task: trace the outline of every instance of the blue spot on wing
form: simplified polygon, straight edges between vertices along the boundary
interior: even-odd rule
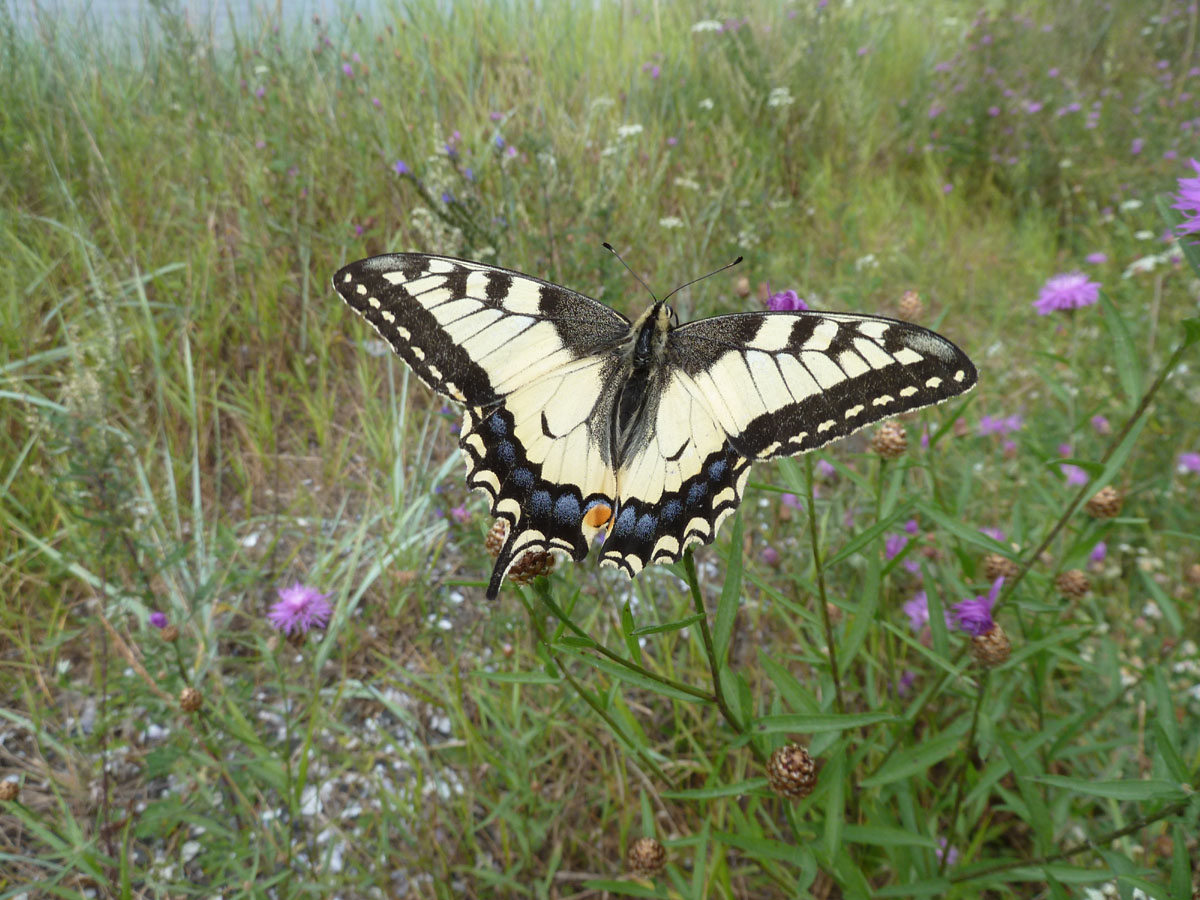
[[[579,501],[573,496],[568,494],[559,497],[554,508],[554,517],[559,523],[573,524],[579,522],[582,517]]]
[[[515,445],[510,441],[504,440],[497,443],[495,447],[495,452],[500,461],[510,465],[514,463],[516,458]]]
[[[670,523],[679,518],[683,508],[681,502],[677,499],[670,499],[663,507],[661,514],[662,520],[666,523]]]
[[[647,512],[640,517],[637,522],[634,533],[636,538],[640,541],[649,541],[653,538],[657,521],[656,517],[652,514]]]
[[[613,535],[617,537],[621,537],[633,530],[636,518],[636,509],[630,505],[621,510],[613,527]]]
[[[490,417],[489,421],[490,427],[493,433],[498,436],[503,436],[507,434],[508,428],[507,423],[499,414],[495,414]]]
[[[702,482],[697,482],[692,485],[688,492],[688,496],[687,501],[689,505],[695,505],[700,502],[707,492],[707,485]]]
[[[551,496],[549,492],[545,490],[538,490],[533,493],[529,500],[529,507],[532,514],[543,518],[550,515],[552,504]]]
[[[527,468],[517,468],[512,472],[511,477],[512,482],[520,489],[527,490],[533,486],[534,478],[532,471]]]
[[[710,464],[708,468],[708,476],[711,481],[718,481],[723,475],[727,468],[727,463],[723,460],[718,459]]]

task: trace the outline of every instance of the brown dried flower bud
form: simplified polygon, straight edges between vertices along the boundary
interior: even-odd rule
[[[742,276],[735,279],[734,286],[734,292],[739,298],[744,299],[750,296],[751,292],[751,285],[748,277]]]
[[[906,290],[900,298],[897,304],[897,309],[899,317],[906,320],[913,321],[918,320],[924,311],[924,306],[918,293],[913,290]]]
[[[1055,584],[1060,593],[1072,599],[1078,599],[1084,596],[1090,589],[1090,581],[1085,573],[1077,568],[1060,573],[1055,580]]]
[[[817,776],[815,763],[806,749],[798,744],[790,743],[773,751],[767,763],[768,782],[772,791],[782,796],[792,798],[801,798],[811,793],[816,784]]]
[[[884,459],[897,459],[906,452],[908,446],[907,435],[903,427],[894,421],[889,421],[882,424],[875,432],[870,443],[871,449]]]
[[[162,639],[167,642],[174,642],[178,640],[179,636],[179,630],[177,626],[173,624],[170,624],[161,629],[160,634]]]
[[[1002,627],[998,624],[993,624],[992,628],[985,634],[972,636],[971,651],[972,655],[976,662],[985,667],[990,668],[1003,664],[1009,659],[1011,652],[1011,642]]]
[[[0,781],[0,802],[11,801],[17,801],[19,794],[19,786],[18,782],[11,780]]]
[[[199,690],[193,687],[189,686],[180,691],[179,702],[182,709],[187,712],[195,712],[199,710],[203,703],[203,696]]]
[[[1111,485],[1103,488],[1087,501],[1085,508],[1088,513],[1096,518],[1113,518],[1120,514],[1124,499],[1122,493]]]
[[[984,556],[984,571],[987,581],[991,582],[1002,576],[1007,580],[1016,577],[1020,570],[1018,563],[999,554],[991,553]]]
[[[666,858],[666,849],[659,841],[651,837],[641,837],[633,842],[630,846],[627,855],[627,868],[635,874],[651,876],[658,874],[665,868]]]

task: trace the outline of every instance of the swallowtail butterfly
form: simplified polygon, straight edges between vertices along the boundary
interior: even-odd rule
[[[906,322],[868,315],[813,312],[753,312],[716,316],[680,326],[670,306],[658,300],[633,323],[612,309],[570,289],[508,269],[456,258],[400,252],[350,263],[334,275],[334,289],[385,339],[426,385],[466,408],[459,442],[466,461],[468,486],[488,494],[492,515],[508,521],[507,536],[490,578],[486,596],[495,599],[508,568],[528,550],[560,551],[582,561],[598,534],[605,535],[600,561],[635,575],[647,564],[677,560],[689,545],[709,542],[742,498],[752,462],[809,451],[881,419],[953,398],[975,385],[977,370],[961,349],[932,331]]]

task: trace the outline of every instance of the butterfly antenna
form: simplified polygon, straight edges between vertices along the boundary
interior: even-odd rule
[[[644,281],[623,259],[610,243],[606,242],[602,242],[602,246],[613,254],[630,273],[650,294],[656,303],[659,303],[658,299],[653,292]]]
[[[693,284],[711,277],[738,265],[743,261],[744,257],[739,255],[735,260],[705,275],[681,285],[670,292],[663,300],[664,302],[676,293]]]

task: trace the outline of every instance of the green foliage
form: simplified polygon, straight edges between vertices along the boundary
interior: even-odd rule
[[[0,777],[20,782],[18,801],[0,801],[0,891],[3,895],[549,897],[589,891],[641,897],[1190,896],[1195,886],[1199,682],[1197,478],[1179,454],[1200,452],[1194,377],[1200,256],[1194,244],[1157,240],[1181,221],[1170,201],[1197,125],[1196,14],[1186,3],[990,3],[977,15],[949,2],[750,4],[721,24],[685,5],[420,3],[327,21],[236,19],[213,37],[164,1],[122,31],[47,16],[19,22],[0,8]],[[562,281],[634,314],[645,300],[600,241],[609,240],[659,293],[744,253],[742,267],[677,295],[683,319],[754,306],[776,289],[795,288],[812,306],[893,314],[905,289],[919,290],[929,323],[969,350],[982,372],[975,395],[908,420],[909,453],[885,464],[855,437],[806,460],[757,467],[746,500],[712,547],[629,581],[588,561],[482,606],[484,510],[462,487],[452,411],[444,408],[336,302],[327,278],[346,259],[407,248],[483,258]],[[984,670],[951,616],[958,601],[985,593],[998,558],[1011,566],[994,613],[1013,645],[1008,661]],[[278,588],[300,580],[331,594],[328,627],[288,640],[263,618]],[[818,761],[816,789],[796,801],[772,794],[765,772],[770,753],[795,740]],[[1041,317],[1030,306],[1049,276],[1075,269],[1103,284],[1099,304]],[[667,869],[653,879],[624,876],[624,850],[644,834],[667,846]],[[1125,495],[1117,518],[1090,517],[1084,503],[1105,484]],[[1090,590],[1071,595],[1057,581],[1068,570],[1086,571]],[[180,708],[186,688],[201,692],[198,712]],[[149,624],[157,610],[179,636]]]

